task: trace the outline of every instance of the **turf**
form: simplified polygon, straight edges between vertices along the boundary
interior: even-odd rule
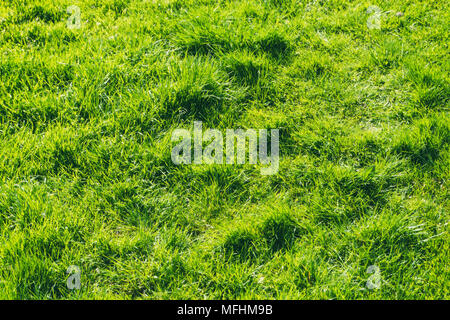
[[[449,1],[338,1],[260,0],[247,1],[189,0],[136,1],[128,0],[48,1],[0,1],[0,299],[449,299],[449,290],[449,100]],[[175,128],[191,128],[194,121],[203,121],[203,128],[280,128],[280,168],[276,175],[261,176],[258,165],[174,165],[171,160],[171,134]],[[81,289],[70,290],[66,284],[69,265],[81,267]],[[67,6],[80,7],[81,28],[67,27]],[[369,28],[367,21],[374,18],[369,5],[380,7],[379,28]],[[375,267],[380,276],[375,288],[368,285]]]

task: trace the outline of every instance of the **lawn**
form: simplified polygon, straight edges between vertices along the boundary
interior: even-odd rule
[[[448,1],[244,0],[121,0],[0,1],[0,299],[450,299],[449,219],[450,125],[449,118],[449,48],[450,7]],[[261,175],[261,164],[174,164],[171,158],[173,130],[182,128],[191,130],[195,121],[201,121],[204,129],[279,129],[279,169],[275,174]]]

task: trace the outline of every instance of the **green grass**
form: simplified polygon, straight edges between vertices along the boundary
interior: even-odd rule
[[[449,1],[336,1],[264,0],[220,1],[215,0],[0,1],[0,299],[449,299],[449,203],[448,180],[450,167],[449,132]],[[280,128],[280,169],[276,175],[262,176],[257,165],[174,165],[171,161],[171,132],[176,128],[191,128],[194,120],[203,122],[203,128]],[[68,290],[66,269],[72,264],[81,267],[81,290]],[[76,4],[81,10],[81,29],[68,29],[66,8]],[[381,29],[367,28],[368,6],[377,5],[381,10]],[[377,265],[382,278],[379,289],[368,290],[368,266]]]

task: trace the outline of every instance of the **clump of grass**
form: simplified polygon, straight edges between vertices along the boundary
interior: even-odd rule
[[[18,24],[28,23],[34,21],[42,21],[46,23],[55,23],[61,21],[65,14],[60,8],[56,8],[51,5],[44,5],[46,6],[38,5],[30,5],[24,8],[22,7],[18,15],[15,17],[14,22]]]
[[[271,31],[266,34],[261,35],[253,42],[253,46],[256,50],[260,50],[268,54],[276,59],[286,58],[290,54],[292,50],[292,46],[288,38],[280,33],[275,31]]]
[[[187,57],[181,62],[177,62],[173,61],[169,67],[169,81],[164,85],[158,88],[158,94],[163,107],[160,111],[161,116],[167,119],[175,119],[182,121],[188,119],[196,119],[201,120],[210,125],[219,124],[224,114],[232,115],[237,102],[242,98],[242,90],[234,89],[230,84],[227,79],[214,64],[205,59]]]
[[[266,240],[270,249],[273,251],[278,251],[282,249],[289,249],[293,244],[300,234],[300,228],[298,224],[288,213],[282,213],[277,213],[273,215],[268,217],[263,223],[261,230],[263,236]]]
[[[448,109],[448,103],[450,91],[448,80],[444,78],[439,70],[427,68],[423,69],[418,67],[417,64],[410,62],[407,73],[407,77],[412,83],[414,87],[413,98],[421,107],[430,108],[441,110],[445,110]]]
[[[252,231],[243,229],[245,230],[236,230],[228,234],[223,244],[225,255],[237,256],[241,259],[246,260],[254,258],[256,256],[258,243],[257,242],[258,238]]]
[[[249,86],[256,85],[260,82],[264,81],[268,75],[269,69],[269,62],[263,57],[257,57],[247,52],[240,52],[234,52],[227,55],[223,58],[223,64],[226,71],[234,78],[235,78],[237,83],[247,85]]]
[[[450,134],[448,123],[441,118],[431,118],[418,121],[413,126],[408,128],[408,130],[400,133],[394,146],[392,151],[411,160],[412,163],[421,166],[433,166],[438,159],[444,157],[448,147]]]

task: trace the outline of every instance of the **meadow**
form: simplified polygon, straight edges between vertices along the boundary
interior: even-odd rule
[[[85,0],[0,0],[0,299],[450,299],[448,181],[450,168],[449,97],[449,2],[444,0],[363,1],[333,0]],[[280,170],[274,175],[260,175],[260,165],[175,165],[171,159],[171,133],[178,128],[191,129],[194,121],[202,121],[204,128],[279,129]],[[79,267],[79,289],[67,286],[71,266]]]

